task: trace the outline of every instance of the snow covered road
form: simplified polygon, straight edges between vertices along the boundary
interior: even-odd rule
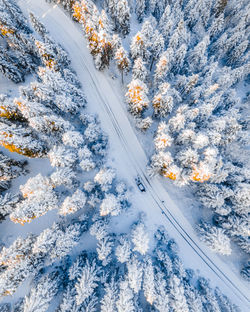
[[[42,0],[20,0],[19,3],[24,12],[31,10],[38,16],[48,29],[54,39],[61,44],[69,54],[72,61],[72,66],[77,73],[78,77],[82,84],[87,98],[89,111],[98,113],[104,131],[108,134],[110,143],[110,153],[114,160],[114,167],[117,167],[120,175],[127,180],[130,185],[134,185],[134,178],[139,174],[148,192],[142,194],[138,191],[137,196],[138,204],[147,214],[148,220],[153,224],[163,224],[166,228],[171,237],[175,239],[179,246],[184,264],[188,267],[199,270],[202,276],[209,278],[213,287],[217,286],[238,305],[244,311],[250,311],[247,286],[215,255],[211,253],[206,246],[199,242],[192,227],[184,217],[181,211],[170,197],[158,178],[149,178],[146,169],[148,159],[128,119],[127,113],[123,103],[123,98],[117,83],[113,81],[105,74],[96,70],[86,44],[83,34],[78,25],[71,20],[60,8],[48,4]]]

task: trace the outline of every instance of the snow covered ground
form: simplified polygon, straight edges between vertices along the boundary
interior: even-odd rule
[[[0,75],[0,84],[1,92],[4,93],[8,92],[11,88],[15,88],[15,84],[6,79],[1,73]]]
[[[95,68],[79,26],[75,23],[56,6],[52,6],[43,1],[23,0],[18,2],[24,12],[31,10],[38,16],[48,29],[55,40],[63,45],[69,54],[72,61],[72,66],[75,70],[82,85],[87,98],[88,106],[87,110],[92,113],[98,113],[103,130],[108,134],[110,146],[108,163],[117,169],[118,176],[126,180],[127,184],[135,186],[130,200],[135,208],[135,213],[143,209],[147,215],[146,223],[152,234],[157,226],[164,225],[169,234],[174,237],[179,246],[182,258],[186,267],[190,267],[210,280],[213,287],[217,286],[237,304],[241,307],[242,311],[249,311],[250,306],[247,300],[248,292],[247,285],[234,274],[229,267],[222,262],[220,258],[210,252],[206,246],[199,242],[192,227],[183,215],[181,210],[171,198],[163,185],[160,178],[149,178],[146,169],[148,159],[129,121],[128,115],[123,102],[123,96],[118,82],[111,79],[108,73],[98,72]],[[20,227],[24,233],[36,229],[37,233],[41,231],[41,224],[48,226],[56,217],[53,211],[26,227]],[[136,188],[134,179],[138,174],[146,187],[147,193],[142,193]],[[29,163],[33,170],[40,170],[39,160]],[[17,178],[13,187],[17,188],[22,183]],[[42,159],[43,164],[50,171],[49,162]],[[5,84],[3,90],[1,83],[1,92],[5,92],[9,87]],[[7,225],[4,229],[7,235],[9,230]],[[36,171],[31,175],[36,175]]]

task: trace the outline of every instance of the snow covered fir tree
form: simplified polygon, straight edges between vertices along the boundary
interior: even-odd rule
[[[228,312],[249,311],[250,254],[249,239],[250,235],[249,218],[250,211],[249,160],[249,15],[250,5],[247,0],[81,0],[0,0],[0,267],[0,312]]]

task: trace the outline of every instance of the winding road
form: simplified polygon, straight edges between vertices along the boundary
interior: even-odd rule
[[[127,179],[130,184],[134,184],[134,179],[138,174],[146,188],[147,192],[142,194],[138,191],[138,197],[149,219],[156,223],[158,219],[164,224],[169,234],[174,237],[181,251],[181,255],[185,265],[195,269],[199,269],[202,275],[210,279],[212,287],[218,286],[235,303],[240,306],[242,311],[250,311],[249,296],[249,292],[247,287],[233,271],[217,256],[209,251],[197,238],[192,227],[185,218],[175,202],[171,199],[158,177],[150,178],[146,171],[146,167],[148,160],[146,155],[129,121],[121,92],[118,87],[118,83],[113,81],[105,74],[96,70],[94,66],[92,58],[89,53],[83,34],[79,26],[75,23],[56,5],[53,6],[48,4],[43,0],[20,0],[19,3],[23,11],[31,10],[38,16],[48,29],[54,39],[62,45],[69,54],[72,61],[72,66],[76,72],[86,94],[89,110],[94,112],[98,112],[102,127],[109,137],[111,153],[116,158],[115,162],[119,166],[121,174]]]

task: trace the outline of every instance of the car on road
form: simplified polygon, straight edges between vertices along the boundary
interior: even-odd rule
[[[112,80],[114,80],[118,77],[113,73],[111,73],[110,76]]]
[[[139,176],[138,175],[135,179],[137,186],[141,192],[145,192],[146,191],[145,187],[142,182]]]

